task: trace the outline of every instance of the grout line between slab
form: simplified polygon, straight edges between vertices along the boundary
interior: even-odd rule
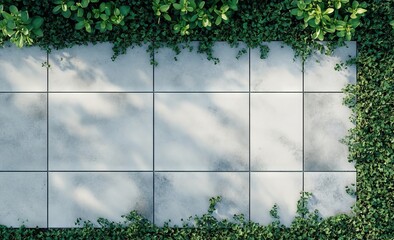
[[[46,93],[55,94],[53,93],[62,94],[118,94],[151,94],[155,93],[166,94],[182,94],[186,93],[191,94],[207,94],[211,93],[222,94],[247,93],[256,94],[281,94],[304,93],[328,93],[326,94],[333,93],[343,93],[343,91],[251,91],[253,90],[247,91],[163,91],[159,90],[149,91],[51,91],[0,91],[0,94],[21,93],[19,94],[30,93],[41,93],[48,94]]]
[[[46,162],[47,160],[46,167],[47,181],[46,183],[47,187],[46,191],[47,191],[46,197],[47,213],[47,217],[46,221],[47,223],[46,227],[49,228],[49,70],[48,66],[46,70],[47,80],[47,90],[46,95],[47,105],[46,103],[47,111],[47,121],[46,125],[47,133],[47,146],[46,151],[47,157]],[[49,64],[49,54],[47,51],[47,64]]]
[[[310,170],[306,171],[298,170],[243,170],[186,170],[155,170],[155,173],[203,173],[237,173],[235,172],[244,173],[282,173],[280,172],[287,173],[303,173],[301,172],[308,173],[337,173],[341,172],[346,173],[346,172],[353,173],[357,172],[357,170]],[[152,170],[0,170],[0,173],[59,173],[79,173],[77,172],[84,173],[152,173]]]
[[[302,198],[304,198],[305,184],[305,115],[304,117],[305,113],[305,62],[303,59],[302,64]]]
[[[152,223],[155,224],[155,65],[153,65],[152,68],[152,116],[152,148],[153,152],[152,157],[152,205]],[[153,61],[155,61],[155,48],[153,45]]]
[[[249,130],[248,128],[249,134],[249,138],[248,142],[249,152],[248,150],[249,155],[248,156],[249,163],[248,186],[248,214],[249,222],[251,219],[251,50],[249,47],[249,56],[248,60],[249,66],[248,64],[249,70],[248,68],[249,72],[249,91],[248,98],[249,104],[248,102],[249,110],[249,124],[248,122]]]

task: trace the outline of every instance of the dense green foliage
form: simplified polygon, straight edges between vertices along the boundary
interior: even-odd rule
[[[335,0],[331,1],[315,0],[294,0],[291,4],[295,7],[291,11],[292,15],[296,15],[297,19],[302,19],[304,22],[304,28],[311,27],[315,30],[311,38],[323,41],[326,33],[336,33],[336,37],[343,38],[347,41],[351,40],[355,33],[355,29],[360,25],[360,18],[368,11],[364,8],[368,5],[364,2],[360,4],[358,1],[354,1],[350,4],[350,0]],[[330,40],[334,39],[334,35],[330,35]]]
[[[354,61],[357,65],[357,84],[346,87],[347,96],[345,102],[354,112],[352,119],[356,124],[346,139],[349,149],[349,159],[354,162],[357,170],[357,201],[352,215],[340,215],[321,220],[317,212],[309,213],[307,207],[308,194],[303,195],[298,206],[298,214],[290,227],[284,227],[278,220],[276,205],[271,212],[274,221],[268,227],[245,221],[242,216],[235,216],[234,222],[216,220],[211,213],[217,199],[212,199],[210,208],[207,214],[189,220],[195,223],[196,228],[182,228],[166,226],[158,228],[134,212],[128,215],[125,223],[112,223],[100,218],[99,224],[105,228],[96,228],[88,221],[83,228],[67,229],[33,229],[0,227],[1,239],[147,239],[151,238],[162,239],[166,238],[183,239],[187,238],[198,239],[249,239],[394,239],[394,60],[394,28],[393,30],[394,0],[369,0],[363,9],[367,10],[357,25],[356,31],[350,31],[352,39],[358,42],[358,57]],[[82,8],[84,17],[98,6],[92,1],[92,8],[75,5],[77,9],[72,11],[70,6],[70,18],[65,17],[63,13],[53,15],[52,11],[58,12],[58,1],[3,0],[4,10],[8,10],[13,5],[32,16],[41,16],[45,20],[41,27],[44,35],[40,38],[33,38],[35,44],[47,49],[69,47],[90,42],[113,42],[115,56],[124,52],[131,46],[146,43],[150,45],[149,51],[152,57],[155,50],[163,46],[170,46],[177,52],[181,51],[180,42],[185,46],[192,40],[201,40],[197,52],[207,53],[208,59],[219,61],[213,56],[212,47],[215,41],[226,41],[232,44],[242,41],[252,48],[260,47],[262,56],[267,55],[267,49],[262,43],[266,41],[282,40],[293,47],[298,55],[305,59],[317,44],[312,40],[320,35],[313,26],[305,28],[304,21],[300,21],[290,13],[295,8],[291,0],[244,0],[239,2],[237,8],[226,23],[209,27],[197,27],[189,29],[189,35],[182,36],[174,28],[174,23],[181,18],[181,14],[172,16],[170,21],[158,21],[158,14],[153,1],[138,0],[122,0],[106,1],[111,4],[110,11],[103,10],[109,19],[114,16],[130,16],[122,18],[123,24],[112,24],[112,29],[107,28],[107,22],[104,32],[101,23],[106,17],[95,18],[92,14],[91,28],[98,31],[87,32],[86,23],[78,25],[78,9]],[[326,28],[324,36],[335,44],[341,44],[344,39],[337,26],[334,33]],[[116,15],[115,7],[130,6],[130,12]],[[343,9],[337,4],[347,4],[347,1],[333,1],[335,9]],[[344,20],[345,14],[332,19]],[[4,41],[10,40],[8,36],[3,36]],[[168,12],[162,7],[161,14]]]

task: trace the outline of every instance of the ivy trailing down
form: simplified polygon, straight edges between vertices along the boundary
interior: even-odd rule
[[[235,217],[234,222],[216,220],[211,209],[205,215],[189,219],[200,228],[158,227],[134,212],[127,216],[125,223],[114,223],[100,218],[99,223],[104,228],[96,228],[88,221],[83,228],[65,229],[37,229],[0,227],[0,235],[2,239],[132,239],[185,239],[236,239],[394,239],[394,67],[394,0],[370,0],[365,4],[350,0],[279,0],[207,1],[189,1],[151,0],[75,1],[43,0],[39,1],[21,0],[3,0],[1,4],[0,29],[0,41],[11,41],[20,46],[31,44],[50,50],[88,43],[111,42],[114,46],[114,57],[125,52],[132,46],[147,43],[153,60],[154,51],[163,46],[171,47],[177,54],[193,40],[199,40],[200,44],[196,51],[207,54],[208,59],[216,60],[212,47],[215,41],[225,41],[233,45],[242,40],[251,48],[260,47],[262,57],[269,54],[263,42],[280,40],[293,47],[297,55],[305,60],[315,47],[319,46],[315,39],[329,40],[333,47],[350,39],[357,41],[358,56],[354,61],[357,66],[357,84],[348,86],[345,90],[347,94],[345,102],[353,111],[352,121],[356,124],[345,140],[349,147],[349,160],[355,163],[357,174],[357,201],[352,215],[338,215],[322,220],[316,212],[310,213],[306,207],[308,194],[303,195],[298,205],[298,214],[289,228],[284,226],[278,220],[276,205],[271,212],[274,221],[266,227],[247,221],[240,215]],[[212,199],[211,206],[219,201]]]

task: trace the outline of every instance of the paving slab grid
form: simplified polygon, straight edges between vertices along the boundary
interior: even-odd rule
[[[73,227],[77,217],[92,220],[102,217],[117,221],[121,220],[121,215],[136,210],[159,225],[171,218],[174,224],[181,223],[180,219],[196,214],[206,213],[209,197],[221,195],[223,200],[215,214],[220,218],[231,218],[234,213],[244,213],[246,218],[265,224],[270,222],[269,211],[275,202],[279,205],[279,213],[283,222],[288,225],[295,215],[297,201],[302,190],[314,193],[310,207],[319,209],[324,217],[348,211],[355,200],[345,193],[345,186],[355,182],[356,175],[354,166],[347,162],[347,147],[339,142],[352,126],[348,119],[351,111],[342,105],[342,87],[357,80],[355,66],[335,72],[334,65],[356,55],[356,42],[349,42],[347,47],[338,48],[331,57],[316,53],[304,64],[298,59],[293,60],[293,50],[279,42],[271,42],[269,57],[263,60],[259,58],[259,50],[249,50],[238,61],[235,57],[244,44],[234,50],[224,43],[216,43],[214,51],[221,61],[217,66],[206,60],[205,56],[185,51],[173,62],[174,54],[170,49],[159,49],[154,57],[160,65],[152,67],[145,46],[133,48],[113,62],[111,44],[78,46],[48,54],[36,48],[16,49],[10,46],[0,50],[0,223],[8,226]]]

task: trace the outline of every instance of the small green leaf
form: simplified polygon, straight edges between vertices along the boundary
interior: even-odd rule
[[[343,38],[345,35],[345,31],[339,31],[338,33],[337,31],[337,36],[341,38]]]
[[[13,20],[9,20],[7,23],[7,28],[12,30],[16,28],[16,25],[14,21]]]
[[[78,8],[77,13],[77,17],[83,17],[84,14],[84,10],[82,8]]]
[[[33,29],[32,32],[38,37],[43,37],[43,33],[42,29]]]
[[[293,8],[290,12],[291,14],[297,16],[299,11],[299,9],[295,8],[294,10]]]
[[[334,9],[332,8],[327,8],[324,12],[324,14],[330,14],[334,12]]]
[[[71,11],[69,10],[65,11],[63,11],[62,14],[65,18],[70,18],[71,14]]]
[[[26,23],[26,21],[27,23],[29,19],[29,15],[27,11],[22,11],[21,14],[21,20]]]
[[[105,21],[109,19],[109,17],[105,14],[100,14],[100,18]]]
[[[130,13],[130,7],[128,6],[122,6],[118,9],[120,9],[121,15],[126,16]]]
[[[171,18],[169,14],[165,13],[166,14],[163,14],[164,19],[168,20],[166,21],[171,21]]]
[[[201,1],[199,5],[199,8],[202,9],[204,7],[205,3],[204,1]]]
[[[359,2],[357,1],[353,1],[352,6],[353,10],[354,9],[358,8],[359,4]]]
[[[217,25],[221,24],[222,20],[221,16],[218,16],[216,19],[215,24]]]
[[[100,27],[101,30],[105,30],[106,28],[106,22],[105,21],[101,21],[100,26]]]
[[[81,21],[77,23],[76,22],[75,29],[78,30],[82,30],[80,29],[84,28],[84,23],[85,22]]]
[[[351,32],[347,32],[346,34],[346,38],[345,36],[346,41],[350,41],[352,36],[351,37]]]
[[[39,29],[42,25],[44,21],[45,20],[41,17],[34,17],[33,22],[32,20],[32,25],[34,29]]]
[[[68,10],[68,6],[65,4],[63,4],[62,7],[62,11],[65,12]]]
[[[170,6],[171,5],[168,4],[160,6],[160,11],[163,12],[167,12],[169,10]]]
[[[221,7],[221,11],[224,13],[228,11],[229,7],[228,5],[225,5]]]
[[[226,21],[228,20],[228,16],[227,18],[226,14],[222,13],[224,14],[221,14],[221,18]]]
[[[10,12],[15,15],[19,14],[18,13],[18,10],[16,6],[15,5],[11,5],[9,8]]]
[[[22,48],[24,44],[24,38],[21,34],[17,42],[16,43],[17,47]]]
[[[89,3],[89,0],[82,0],[81,3],[81,7],[84,8],[88,7]]]
[[[181,28],[179,24],[176,24],[176,26],[175,24],[173,28],[176,33],[180,31],[180,27]]]
[[[173,6],[176,10],[180,10],[182,7],[180,4],[176,3],[174,3]]]
[[[367,10],[362,8],[358,8],[356,12],[358,13],[356,14],[362,14],[366,12],[367,12]]]
[[[55,15],[56,14],[59,13],[62,7],[63,6],[59,5],[55,7],[54,7],[52,11]]]
[[[28,29],[24,27],[24,28],[21,29],[21,31],[24,35],[28,35],[29,34],[29,30]]]
[[[85,30],[89,33],[91,33],[92,32],[91,27],[91,25],[87,22],[85,22],[84,26],[85,24]]]

